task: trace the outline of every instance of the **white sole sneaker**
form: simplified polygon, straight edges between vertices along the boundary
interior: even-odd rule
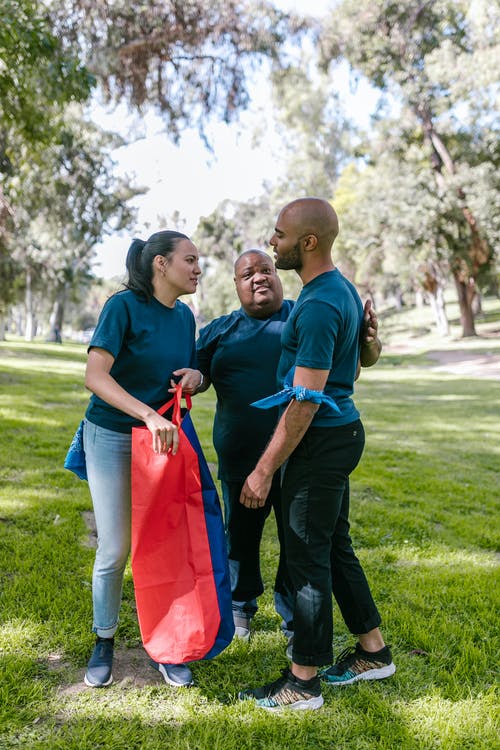
[[[175,688],[186,688],[191,687],[194,683],[190,669],[187,666],[185,670],[186,674],[186,677],[184,681],[180,682],[173,680],[170,676],[168,672],[168,665],[155,662],[151,660],[151,664],[162,676],[167,684]]]
[[[349,679],[340,681],[331,681],[326,678],[322,678],[322,683],[332,686],[338,686],[349,685],[361,681],[370,681],[384,679],[393,675],[396,671],[396,667],[394,663],[392,663],[384,667],[371,669],[356,675]]]
[[[302,700],[285,706],[281,705],[272,707],[270,706],[265,706],[257,704],[258,707],[271,712],[278,712],[288,710],[310,710],[319,709],[325,703],[322,695],[305,700]]]
[[[84,684],[89,687],[93,688],[97,688],[106,687],[112,684],[113,680],[113,676],[111,674],[107,682],[101,683],[93,683],[88,679],[87,674],[85,674],[84,679]]]

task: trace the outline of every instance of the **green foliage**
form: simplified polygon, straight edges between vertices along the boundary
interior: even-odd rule
[[[322,61],[325,67],[342,56],[375,86],[392,95],[400,108],[398,123],[383,120],[374,140],[359,147],[370,162],[371,170],[361,176],[360,188],[351,204],[353,233],[365,247],[367,235],[372,235],[373,243],[370,258],[377,257],[378,268],[365,263],[364,275],[400,274],[394,253],[387,250],[391,246],[403,255],[404,284],[424,262],[426,273],[432,266],[453,275],[461,303],[464,335],[473,335],[472,292],[475,284],[489,286],[499,232],[498,212],[490,209],[498,200],[496,169],[499,152],[491,145],[496,141],[494,119],[494,74],[492,70],[480,71],[485,62],[498,56],[499,43],[498,32],[494,31],[499,9],[480,0],[473,4],[451,0],[416,4],[408,0],[396,4],[387,0],[355,2],[344,0],[336,8],[321,40]],[[468,80],[475,69],[474,84],[468,89],[459,83],[463,68]],[[442,283],[436,276],[430,285],[438,286]]]
[[[286,178],[275,187],[273,194],[274,202],[285,203],[297,197],[312,195],[331,196],[340,166],[348,152],[351,127],[341,113],[338,99],[332,91],[328,77],[324,74],[310,71],[311,66],[305,54],[298,64],[275,70],[272,76],[274,98],[277,104],[277,117],[281,133],[281,148],[284,152],[287,163]]]
[[[68,102],[86,100],[94,83],[94,79],[70,50],[65,48],[60,38],[54,33],[44,4],[35,0],[0,0],[0,15],[2,19],[0,30],[0,160],[4,160],[4,169],[9,161],[16,162],[17,156],[9,145],[11,132],[20,136],[28,143],[49,143],[58,131],[58,115]]]
[[[459,53],[468,51],[466,16],[465,11],[468,3],[454,0],[437,0],[431,3],[416,4],[410,0],[394,3],[389,0],[362,1],[344,0],[339,3],[322,39],[323,62],[327,65],[332,58],[343,56],[379,88],[401,87],[410,101],[417,107],[423,94],[436,95],[437,91],[426,67],[426,57],[436,52],[444,42],[457,49]],[[448,81],[443,79],[441,91],[443,95],[449,94]]]
[[[8,193],[19,207],[17,211],[16,241],[17,251],[45,273],[44,283],[51,279],[71,281],[77,272],[88,272],[96,244],[111,230],[119,230],[129,225],[133,215],[126,203],[137,191],[123,180],[117,179],[113,173],[114,163],[110,156],[111,151],[122,143],[115,135],[101,131],[82,117],[81,110],[66,113],[64,126],[59,139],[46,148],[37,159],[22,165],[15,176],[7,182]]]
[[[184,127],[196,125],[204,135],[207,116],[212,115],[229,123],[248,102],[246,80],[252,66],[261,58],[277,59],[282,53],[284,41],[301,27],[298,22],[290,22],[286,15],[264,0],[257,4],[222,0],[163,0],[153,3],[131,2],[125,0],[109,3],[102,0],[60,0],[52,5],[53,16],[65,37],[85,52],[89,67],[100,81],[106,100],[123,101],[140,110],[151,104],[164,119],[170,138],[177,140]]]
[[[492,379],[460,376],[436,370],[426,348],[436,343],[415,340],[413,355],[383,353],[378,365],[362,372],[355,395],[367,432],[367,449],[352,479],[352,536],[382,614],[384,633],[394,652],[397,672],[390,680],[325,691],[325,706],[319,711],[270,715],[236,699],[237,689],[271,680],[285,664],[285,643],[272,602],[272,583],[278,559],[275,526],[271,519],[266,526],[262,560],[266,590],[260,600],[250,643],[234,642],[218,659],[193,665],[197,687],[182,692],[167,688],[153,671],[141,688],[129,677],[104,690],[88,690],[80,684],[92,643],[90,582],[94,551],[86,546],[87,533],[81,514],[91,509],[88,487],[62,468],[65,451],[88,401],[83,386],[84,346],[13,342],[0,343],[0,588],[1,602],[0,639],[0,746],[7,748],[83,750],[98,747],[149,750],[240,749],[301,750],[305,747],[347,750],[490,750],[497,747],[495,668],[498,652],[497,478],[500,404]],[[139,643],[131,576],[127,569],[118,646],[118,655],[125,659]],[[209,462],[216,461],[210,438],[215,396],[212,390],[195,398],[193,418]],[[491,301],[481,330],[485,339],[455,343],[469,351],[500,352],[498,301]],[[395,312],[381,322],[383,342],[408,343],[419,321]],[[352,641],[335,608],[335,652]]]
[[[80,109],[67,111],[59,139],[48,145],[37,157],[23,163],[5,183],[6,195],[16,208],[15,226],[11,233],[10,258],[18,264],[20,280],[18,287],[19,296],[25,294],[27,286],[36,302],[41,318],[48,319],[52,306],[56,305],[54,324],[61,330],[64,322],[64,308],[71,295],[80,294],[89,286],[91,264],[95,254],[95,247],[105,235],[129,226],[136,213],[128,205],[129,199],[139,192],[125,180],[116,178],[113,171],[114,163],[110,156],[111,149],[120,145],[121,140],[109,133],[105,133],[83,118]],[[28,301],[25,306],[28,321],[32,312]]]
[[[69,102],[86,101],[95,81],[72,50],[66,48],[60,38],[55,34],[43,3],[32,0],[0,0],[0,174],[13,175],[23,163],[32,168],[34,156],[60,137],[62,113]],[[8,252],[15,220],[15,207],[0,181],[0,297],[2,301],[1,315],[6,312],[5,306],[14,296],[13,283],[17,269],[15,260]]]

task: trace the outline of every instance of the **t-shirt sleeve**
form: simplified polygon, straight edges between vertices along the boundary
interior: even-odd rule
[[[297,339],[297,351],[295,365],[301,367],[307,367],[313,369],[331,370],[333,357],[341,319],[339,311],[336,307],[322,301],[310,300],[300,308],[300,310],[295,322]]]
[[[196,336],[196,322],[193,314],[191,310],[189,310],[190,316],[190,335],[192,343],[189,368],[197,368],[197,358],[195,338]]]
[[[108,299],[102,310],[95,330],[88,347],[88,351],[94,347],[102,348],[107,351],[116,359],[117,356],[121,349],[126,332],[129,326],[129,313],[125,300],[118,294]]]
[[[217,347],[217,337],[215,334],[213,322],[211,323],[200,330],[196,346],[197,368],[202,372],[204,376],[209,377],[212,359]]]

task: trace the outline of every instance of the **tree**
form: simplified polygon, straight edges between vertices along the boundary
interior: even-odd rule
[[[334,204],[341,218],[339,236],[335,244],[336,261],[356,283],[363,292],[379,303],[391,299],[397,307],[419,289],[424,289],[434,312],[438,332],[444,336],[449,330],[444,305],[445,274],[448,269],[445,252],[438,225],[443,220],[440,216],[440,200],[427,177],[427,164],[418,146],[407,150],[404,163],[391,148],[391,141],[384,127],[384,137],[378,141],[378,151],[372,141],[369,163],[364,165],[350,164],[341,175],[334,196]]]
[[[297,197],[310,195],[331,196],[340,168],[349,152],[352,129],[342,114],[337,96],[333,93],[327,76],[310,70],[309,60],[305,56],[299,64],[278,69],[272,75],[274,99],[278,122],[282,124],[281,145],[287,163],[286,178],[275,188],[273,196],[276,202],[285,202]]]
[[[26,143],[37,144],[49,144],[58,134],[61,113],[70,101],[86,101],[95,82],[94,78],[81,63],[77,55],[53,31],[47,8],[35,0],[0,0],[0,89],[0,172],[10,172],[16,161],[16,154],[9,145],[12,134]]]
[[[247,78],[253,64],[260,58],[275,60],[282,54],[285,40],[301,28],[301,24],[290,22],[289,17],[264,0],[255,5],[245,0],[161,0],[147,3],[124,0],[59,0],[51,5],[54,22],[61,38],[81,51],[86,62],[99,81],[107,102],[127,102],[132,108],[141,110],[148,105],[153,107],[162,115],[169,136],[177,141],[184,127],[196,125],[203,134],[207,118],[212,115],[228,122],[248,103]]]
[[[53,33],[47,11],[41,3],[31,0],[0,0],[0,134],[0,300],[0,322],[13,296],[13,279],[15,264],[9,252],[9,244],[14,223],[15,207],[10,202],[1,181],[14,174],[22,158],[30,159],[37,148],[44,148],[59,137],[61,114],[68,102],[85,100],[89,95],[94,79],[80,62],[71,49],[65,48],[61,40]],[[0,338],[3,338],[3,322],[0,326]]]
[[[458,0],[408,1],[395,4],[389,0],[343,0],[336,8],[322,38],[322,58],[325,66],[342,56],[374,85],[393,94],[411,116],[427,147],[429,158],[429,173],[433,174],[441,198],[449,207],[448,218],[454,217],[455,226],[448,245],[449,263],[457,289],[464,337],[475,334],[472,300],[480,276],[494,259],[487,231],[472,208],[470,183],[463,182],[467,172],[471,177],[469,158],[473,144],[483,155],[481,164],[495,161],[492,153],[485,159],[491,126],[482,108],[490,102],[496,67],[493,63],[498,53],[498,7],[479,0],[473,3]],[[470,90],[460,81],[463,70]]]
[[[8,182],[9,192],[17,208],[12,257],[22,261],[25,278],[24,290],[26,302],[27,338],[31,338],[34,333],[34,311],[32,307],[38,292],[43,291],[44,299],[52,305],[51,323],[52,337],[63,328],[64,308],[69,293],[90,277],[90,269],[95,247],[106,233],[128,227],[133,215],[126,202],[138,191],[113,176],[113,164],[108,153],[117,143],[117,137],[101,131],[83,119],[80,111],[66,116],[66,128],[61,134],[61,141],[48,147],[31,162],[24,160],[19,170]]]

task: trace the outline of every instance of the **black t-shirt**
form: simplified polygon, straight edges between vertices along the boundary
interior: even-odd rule
[[[219,462],[219,478],[228,481],[238,481],[245,478],[253,469],[267,444],[276,424],[278,416],[277,408],[264,410],[249,406],[251,402],[272,394],[277,390],[276,373],[281,351],[281,332],[294,304],[292,300],[285,300],[280,310],[269,318],[263,320],[250,317],[241,309],[216,319],[201,330],[197,344],[198,368],[210,378],[217,393],[217,404],[213,432],[213,439]]]

